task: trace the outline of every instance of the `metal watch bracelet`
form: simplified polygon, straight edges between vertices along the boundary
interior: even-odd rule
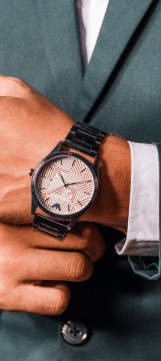
[[[71,129],[70,130],[63,144],[68,147],[79,151],[94,157],[97,155],[99,147],[105,134],[105,133],[91,126],[84,123],[75,122]]]
[[[89,125],[83,123],[75,122],[63,143],[63,145],[68,147],[79,151],[89,155],[93,157],[96,157],[100,145],[103,139],[106,134],[103,132]],[[56,238],[60,241],[63,241],[69,230],[71,229],[71,221],[65,223],[57,221],[51,219],[35,213],[33,224],[33,230],[41,232],[49,235]],[[72,223],[76,223],[77,219],[76,221]]]

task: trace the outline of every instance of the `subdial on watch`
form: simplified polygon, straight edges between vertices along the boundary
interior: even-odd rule
[[[37,195],[40,201],[45,208],[51,212],[60,215],[68,215],[76,213],[80,211],[87,206],[90,202],[93,196],[94,190],[94,180],[93,175],[91,171],[87,165],[81,160],[73,156],[61,156],[55,158],[49,162],[44,165],[39,172],[37,176],[36,185],[36,189]]]

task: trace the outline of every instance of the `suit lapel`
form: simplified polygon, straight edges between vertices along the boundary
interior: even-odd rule
[[[152,2],[156,6],[158,1],[146,0],[110,0],[109,6],[108,6],[104,20],[96,46],[91,60],[87,68],[86,73],[76,100],[75,106],[72,115],[75,120],[80,121],[89,121],[90,119],[89,113],[96,103],[103,89],[108,83],[117,68],[119,69],[119,62],[128,46],[130,39],[135,37],[136,29],[140,29],[140,33],[143,26],[139,25],[143,23],[142,19],[146,17],[146,22],[150,11],[147,11]]]
[[[82,68],[78,29],[75,8],[75,0],[69,0],[66,1],[62,0],[35,0],[36,11],[37,11],[40,27],[45,49],[56,90],[56,96],[55,103],[62,109],[71,114],[75,100],[83,78],[83,73]]]

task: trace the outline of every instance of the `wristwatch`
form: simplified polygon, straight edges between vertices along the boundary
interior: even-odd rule
[[[29,173],[32,177],[31,182],[31,191],[32,199],[31,214],[35,215],[33,223],[33,230],[42,232],[63,241],[68,232],[78,220],[82,214],[86,212],[91,207],[95,200],[98,193],[99,156],[97,155],[99,147],[105,135],[105,133],[89,125],[83,123],[75,122],[64,141],[59,142],[55,148],[39,163],[35,169],[30,169]],[[94,161],[92,165],[84,156],[74,152],[61,150],[62,144],[69,148],[74,149],[94,157]],[[47,216],[45,216],[35,213],[38,206]]]

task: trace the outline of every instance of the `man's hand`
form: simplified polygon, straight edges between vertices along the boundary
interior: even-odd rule
[[[13,226],[13,225],[0,224],[0,308],[4,310],[13,312],[17,311],[30,312],[48,315],[57,315],[63,312],[68,305],[70,298],[70,292],[69,288],[63,281],[79,282],[88,279],[91,275],[93,271],[93,263],[102,256],[105,248],[105,243],[98,229],[92,224],[79,222],[67,236],[59,249],[61,243],[46,235],[36,233],[32,231],[32,227],[28,225]]]
[[[11,223],[30,223],[33,217],[30,215],[31,205],[30,177],[28,175],[29,168],[34,168],[56,145],[59,141],[64,140],[70,129],[74,121],[71,117],[51,103],[30,86],[19,79],[0,76],[0,155],[0,221]],[[80,219],[84,221],[90,221],[108,225],[126,232],[128,217],[130,193],[131,173],[131,157],[129,144],[124,140],[117,137],[110,136],[105,138],[101,145],[99,150],[100,162],[100,181],[98,197],[93,205]],[[93,162],[93,158],[85,155],[88,160]]]
[[[11,223],[31,223],[33,218],[31,215],[31,179],[28,174],[30,168],[35,168],[38,163],[56,146],[59,141],[64,140],[74,122],[71,117],[59,109],[26,83],[18,79],[0,76],[0,167],[0,221]]]

